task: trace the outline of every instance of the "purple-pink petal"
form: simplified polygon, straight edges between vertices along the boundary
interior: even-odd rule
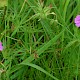
[[[78,27],[80,27],[80,23],[78,23],[74,24]]]
[[[79,27],[80,27],[80,15],[77,15],[74,21],[76,26]]]
[[[0,51],[4,50],[3,49],[2,43],[0,41]]]
[[[76,15],[75,22],[76,24],[76,21],[80,21],[80,15],[78,15],[77,17]]]
[[[78,20],[76,20],[75,23],[80,23],[80,21]]]

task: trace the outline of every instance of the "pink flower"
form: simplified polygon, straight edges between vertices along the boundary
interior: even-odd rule
[[[76,26],[79,27],[80,27],[80,15],[77,15],[74,21]]]
[[[4,50],[3,49],[2,42],[0,42],[0,51]]]

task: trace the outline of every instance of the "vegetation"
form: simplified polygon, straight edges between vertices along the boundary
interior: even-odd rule
[[[74,24],[74,20],[77,15],[79,15],[80,11],[80,1],[78,0],[7,0],[0,0],[0,41],[1,41],[3,46],[3,50],[1,51],[0,52],[0,80],[79,80],[80,78],[80,33],[80,29]]]

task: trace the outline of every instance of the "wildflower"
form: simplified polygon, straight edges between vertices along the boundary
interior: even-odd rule
[[[76,26],[79,27],[80,27],[80,15],[77,15],[74,21]]]
[[[0,42],[0,51],[4,50],[3,49],[2,42]]]

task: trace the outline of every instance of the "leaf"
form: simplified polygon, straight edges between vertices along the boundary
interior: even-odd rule
[[[49,76],[55,80],[60,80],[58,79],[49,73],[39,66],[31,63],[22,63],[19,65],[27,65],[37,69],[38,70],[44,73]]]
[[[7,5],[7,0],[0,0],[0,7],[8,6]]]
[[[58,35],[54,35],[56,36],[52,38],[49,42],[45,43],[43,47],[42,47],[37,50],[38,56],[39,56],[46,50],[51,46],[57,41],[57,38],[58,40],[64,31],[63,29]],[[34,59],[34,54],[32,54],[32,55],[23,61],[22,63],[32,62]]]
[[[77,42],[80,42],[80,40],[74,40],[70,42],[66,45],[66,46],[64,50],[64,52],[70,47]]]

